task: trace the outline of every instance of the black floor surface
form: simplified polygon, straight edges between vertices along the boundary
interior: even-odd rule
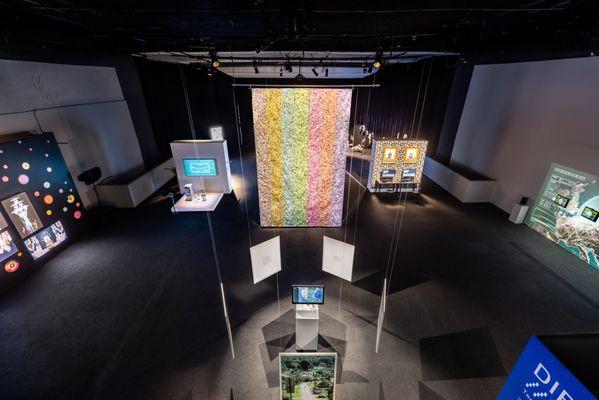
[[[420,351],[420,368],[413,377],[393,380],[393,372],[385,371],[385,378],[374,380],[356,372],[347,373],[345,385],[370,385],[374,398],[452,399],[477,390],[479,384],[497,391],[530,335],[562,332],[595,331],[599,329],[599,273],[524,226],[511,225],[504,214],[489,204],[464,205],[427,180],[420,195],[410,195],[400,201],[395,194],[371,195],[353,179],[346,179],[347,211],[342,228],[263,229],[259,228],[254,162],[249,156],[244,164],[250,232],[244,212],[244,192],[238,164],[234,164],[235,194],[225,196],[212,217],[222,276],[235,333],[263,309],[277,302],[277,280],[271,279],[253,286],[248,246],[280,234],[282,242],[283,271],[279,275],[280,297],[288,296],[291,283],[318,281],[327,277],[321,270],[322,236],[327,235],[356,245],[353,287],[346,293],[344,308],[369,324],[377,320],[371,297],[379,294],[385,272],[395,260],[384,331]],[[0,399],[145,399],[152,398],[197,399],[192,385],[169,389],[168,380],[195,370],[217,368],[204,354],[222,354],[222,358],[230,358],[218,282],[205,213],[170,214],[168,200],[129,210],[111,210],[91,233],[57,255],[26,280],[0,297]],[[293,341],[293,314],[290,321],[277,321],[262,328],[268,362]],[[352,354],[349,346],[323,334],[324,345],[345,352],[346,361]],[[396,217],[403,220],[396,254],[390,253]],[[227,396],[210,398],[244,398],[227,391]],[[279,334],[283,322],[289,325],[285,335]],[[465,348],[457,356],[454,348]],[[202,382],[210,386],[209,375]]]

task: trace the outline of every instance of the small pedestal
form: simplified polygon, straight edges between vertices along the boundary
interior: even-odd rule
[[[171,208],[171,211],[178,212],[203,212],[214,211],[218,205],[223,196],[223,193],[206,193],[206,201],[202,201],[199,195],[194,197],[194,200],[190,201],[186,201],[185,196],[181,197],[176,203],[174,207]]]
[[[523,223],[529,208],[529,206],[520,204],[515,204],[512,210],[510,215],[509,220],[510,221],[515,224],[521,224]]]
[[[296,349],[304,351],[316,351],[318,348],[319,316],[318,305],[312,305],[298,304],[296,307]]]

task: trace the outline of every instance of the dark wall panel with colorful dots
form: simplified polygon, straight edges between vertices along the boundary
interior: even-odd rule
[[[53,133],[45,133],[41,135],[10,135],[0,139],[0,290],[40,265],[47,257],[60,251],[81,232],[85,218],[85,212],[81,201]]]

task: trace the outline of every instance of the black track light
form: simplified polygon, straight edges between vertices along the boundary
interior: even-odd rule
[[[325,77],[327,77],[328,79],[329,74],[329,70],[327,67],[325,70]]]
[[[283,75],[283,68],[281,67],[280,69],[279,76],[282,77]]]
[[[255,74],[259,74],[258,64],[257,60],[254,59],[253,62],[253,66]]]
[[[317,78],[319,74],[318,73],[315,66],[314,68],[313,66],[312,71],[313,73]]]
[[[287,61],[285,65],[285,67],[286,71],[290,73],[293,72],[293,68],[292,67],[291,62],[288,56],[286,57]]]

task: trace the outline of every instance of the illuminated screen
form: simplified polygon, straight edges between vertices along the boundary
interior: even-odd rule
[[[342,221],[345,167],[348,144],[349,121],[352,93],[351,89],[331,89],[284,88],[280,89],[252,89],[252,102],[258,179],[260,220],[262,226],[340,226]]]
[[[67,239],[67,235],[61,222],[57,221],[47,228],[25,240],[24,243],[32,257],[36,260],[49,252]]]
[[[320,285],[293,285],[292,300],[292,304],[324,304],[324,286]]]
[[[558,194],[555,199],[554,202],[560,206],[565,208],[566,207],[567,207],[570,200],[568,198]]]
[[[13,239],[10,234],[7,230],[0,232],[0,262],[5,260],[9,257],[14,254],[18,251]]]
[[[404,169],[402,172],[402,176],[401,178],[402,182],[410,182],[414,181],[417,171],[416,169]]]
[[[584,217],[592,221],[592,222],[596,222],[598,220],[599,216],[599,211],[596,210],[589,207],[585,207],[582,213],[580,214]]]
[[[599,178],[595,176],[557,164],[552,164],[532,210],[526,223],[533,229],[599,270],[599,224],[596,223],[599,209]]]
[[[191,177],[208,177],[217,175],[216,163],[216,159],[204,158],[192,158],[188,159],[183,159],[183,165],[186,176]]]
[[[27,194],[23,192],[2,201],[3,206],[16,228],[22,239],[41,229],[43,225]]]

